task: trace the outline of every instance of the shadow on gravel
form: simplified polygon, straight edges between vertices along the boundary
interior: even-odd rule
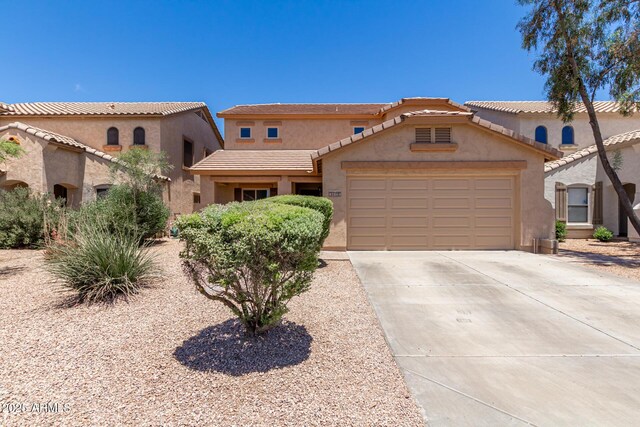
[[[629,253],[624,253],[620,256],[587,252],[578,251],[567,249],[560,249],[560,255],[568,256],[585,261],[605,265],[617,265],[632,268],[636,268],[640,267],[640,254],[631,252]]]
[[[7,276],[12,276],[17,274],[25,270],[25,266],[19,266],[17,267],[6,267],[0,268],[0,278]]]
[[[275,369],[300,364],[309,357],[312,338],[304,327],[291,322],[284,322],[261,336],[253,337],[246,335],[244,328],[238,320],[230,319],[220,324],[203,329],[200,333],[190,338],[174,351],[174,357],[181,363],[191,369],[201,371],[215,371],[234,376],[238,376],[255,372],[265,372]]]

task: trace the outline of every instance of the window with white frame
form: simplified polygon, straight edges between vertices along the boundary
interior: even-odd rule
[[[240,127],[240,138],[243,139],[250,139],[251,137],[251,128],[249,127]]]
[[[278,139],[279,137],[279,128],[277,127],[267,127],[267,138],[270,139]]]
[[[574,187],[567,189],[568,209],[568,223],[588,223],[589,201],[589,190],[585,187]]]
[[[263,199],[269,197],[269,189],[242,189],[242,201],[251,201]]]

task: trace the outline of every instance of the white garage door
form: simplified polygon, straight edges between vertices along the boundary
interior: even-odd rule
[[[515,185],[513,176],[485,176],[441,176],[423,177],[397,176],[369,177],[361,176],[348,178],[348,248],[356,250],[412,250],[431,249],[436,250],[459,249],[514,249]]]

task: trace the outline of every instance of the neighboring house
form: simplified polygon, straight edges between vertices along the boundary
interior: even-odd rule
[[[557,116],[551,104],[544,101],[470,101],[465,104],[480,116],[564,151],[565,158],[545,164],[545,197],[556,209],[556,219],[567,222],[568,238],[590,238],[595,228],[601,224],[613,231],[616,236],[627,237],[632,230],[627,217],[620,205],[615,190],[600,165],[592,131],[584,106],[580,105],[573,121],[565,124]],[[622,116],[617,103],[612,101],[598,101],[594,104],[610,162],[617,156],[622,161],[618,174],[633,204],[640,202],[640,146],[636,145],[640,132],[640,115]]]
[[[592,236],[595,227],[603,225],[620,237],[633,237],[633,229],[624,210],[620,205],[617,194],[608,179],[598,159],[597,147],[593,145],[558,160],[546,163],[545,168],[545,196],[555,207],[557,219],[567,222],[568,238],[587,238]],[[605,140],[605,144],[609,159],[615,163],[619,163],[617,173],[633,205],[640,203],[640,130],[616,135]]]
[[[198,102],[107,102],[101,103],[37,102],[33,103],[7,104],[0,103],[0,138],[7,139],[12,138],[22,144],[27,153],[20,158],[8,160],[5,165],[0,165],[0,189],[8,189],[18,186],[25,186],[66,199],[68,204],[75,207],[86,201],[94,200],[100,192],[106,191],[111,181],[108,166],[115,156],[132,148],[139,148],[166,152],[174,169],[167,174],[164,197],[173,214],[189,213],[200,208],[200,178],[191,174],[188,169],[195,163],[223,146],[223,141],[206,105]]]
[[[321,194],[333,200],[334,215],[330,234],[325,243],[326,248],[341,250],[480,249],[533,249],[534,239],[553,238],[553,210],[544,197],[544,161],[559,159],[559,151],[477,117],[465,107],[444,98],[408,98],[389,104],[286,104],[240,105],[221,112],[217,116],[225,119],[226,149],[217,151],[190,169],[195,174],[202,175],[203,203],[224,203],[236,200],[255,200],[279,194]]]

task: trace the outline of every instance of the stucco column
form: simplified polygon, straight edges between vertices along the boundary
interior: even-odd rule
[[[290,181],[289,180],[288,176],[282,176],[278,182],[277,191],[278,189],[278,195],[291,194],[291,190],[292,185]]]
[[[630,220],[628,220],[628,236],[630,241],[635,242],[640,242],[640,237],[635,229],[632,224]],[[636,216],[640,216],[640,203],[637,203],[634,207],[634,211],[636,215]],[[636,201],[640,201],[640,192],[635,193],[635,199]]]

